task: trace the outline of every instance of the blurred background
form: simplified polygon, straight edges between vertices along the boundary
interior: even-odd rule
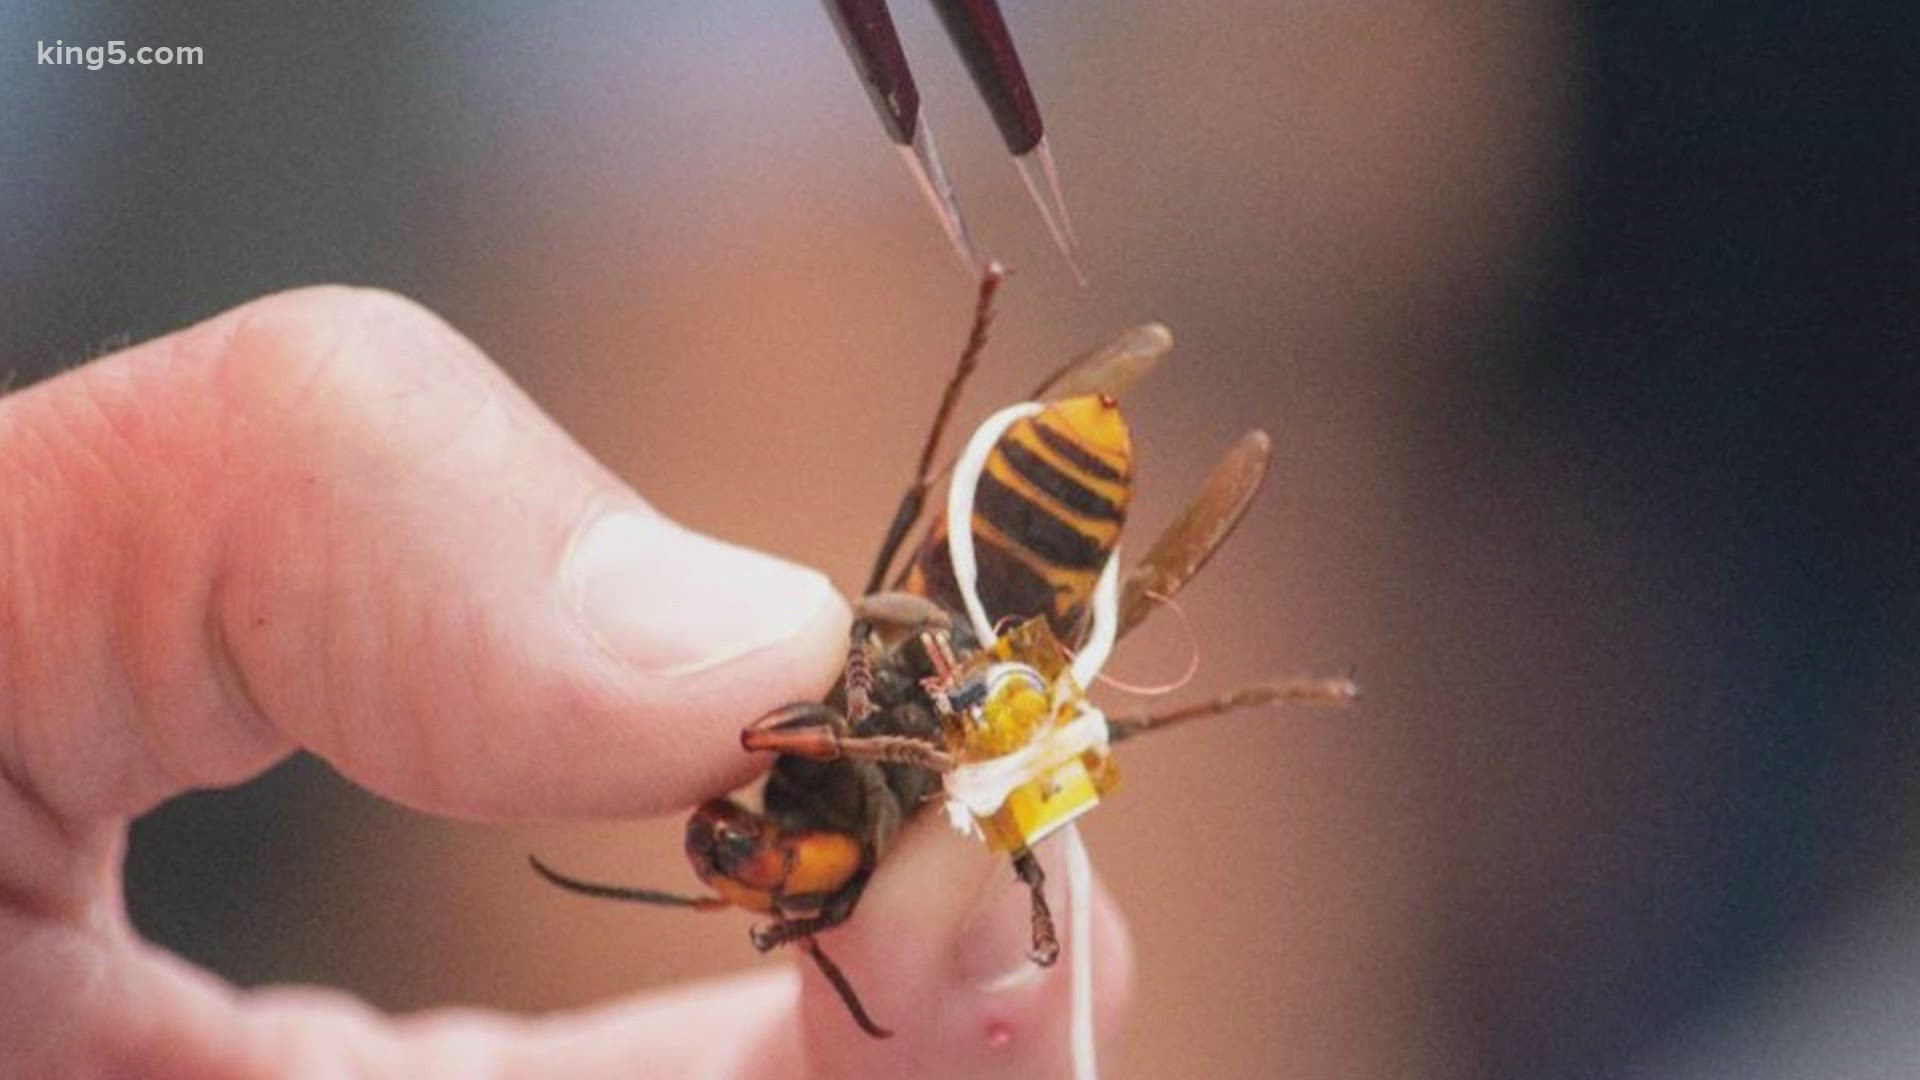
[[[963,424],[1018,395],[1052,362],[1134,321],[1167,321],[1180,345],[1130,405],[1141,461],[1135,537],[1156,532],[1240,430],[1267,427],[1278,449],[1267,497],[1186,601],[1204,660],[1193,696],[1275,672],[1357,670],[1369,697],[1346,715],[1244,715],[1142,744],[1088,838],[1138,937],[1139,1012],[1108,1066],[1114,1077],[1887,1077],[1920,1075],[1920,746],[1916,746],[1920,376],[1920,35],[1896,4],[1130,1],[1008,6],[1080,231],[1091,288],[1072,283],[931,13],[909,0],[895,14],[978,242],[1017,269]],[[883,138],[824,14],[815,3],[467,5],[0,4],[0,364],[24,381],[279,288],[335,279],[411,294],[473,337],[570,431],[668,512],[702,529],[817,565],[856,588],[965,326],[970,287]],[[242,984],[303,980],[347,987],[394,1010],[454,1002],[549,1010],[753,962],[743,922],[582,903],[541,887],[523,866],[529,849],[588,875],[671,887],[688,881],[674,821],[492,828],[429,820],[359,794],[312,760],[296,760],[244,788],[182,798],[137,825],[127,877],[134,920],[147,934]],[[203,46],[204,66],[88,69],[34,65],[35,41]],[[1116,673],[1152,683],[1183,666],[1183,637],[1156,625],[1118,655]]]

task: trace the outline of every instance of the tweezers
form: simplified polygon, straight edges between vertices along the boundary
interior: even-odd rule
[[[1085,283],[1077,259],[1077,245],[1061,193],[1058,174],[1034,96],[997,0],[931,0],[989,110],[1056,245],[1078,279]],[[922,110],[920,98],[885,0],[823,0],[884,128],[939,221],[958,257],[971,275],[980,273],[981,263]]]

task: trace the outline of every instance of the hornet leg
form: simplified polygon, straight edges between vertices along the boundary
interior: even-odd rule
[[[854,618],[850,629],[848,654],[843,677],[848,724],[856,727],[872,713],[873,678],[869,638],[874,629],[883,627],[915,632],[928,628],[947,629],[951,626],[950,616],[938,604],[914,594],[895,591],[865,595],[854,603]]]
[[[1059,957],[1060,945],[1048,903],[1044,895],[1045,875],[1031,849],[1022,848],[1013,858],[1014,869],[1019,878],[1029,887],[1032,903],[1032,946],[1028,957],[1042,968],[1054,966]]]
[[[893,560],[911,528],[918,521],[934,479],[933,460],[962,388],[976,367],[994,316],[993,298],[1006,271],[996,262],[987,268],[979,285],[971,329],[958,363],[945,388],[919,459],[914,480],[902,497],[873,566],[864,592],[873,593],[881,587]]]
[[[843,972],[823,951],[813,937],[806,936],[799,939],[801,947],[813,961],[846,1006],[855,1022],[863,1032],[877,1039],[892,1038],[892,1032],[879,1026],[867,1012],[857,993]]]
[[[816,703],[795,703],[770,712],[741,732],[742,747],[750,751],[769,751],[823,761],[842,759],[912,765],[942,774],[955,768],[953,756],[932,743],[916,737],[895,735],[851,736],[847,719],[831,707]]]
[[[1334,678],[1302,678],[1244,687],[1207,701],[1168,710],[1109,718],[1110,739],[1115,742],[1189,721],[1218,715],[1239,709],[1272,704],[1295,704],[1342,707],[1352,703],[1358,697],[1359,689],[1350,677]]]

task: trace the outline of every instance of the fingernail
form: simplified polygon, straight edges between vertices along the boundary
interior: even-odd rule
[[[588,631],[614,654],[641,669],[660,675],[688,674],[718,666],[790,638],[819,617],[821,610],[836,599],[831,585],[820,572],[694,533],[649,510],[616,510],[605,513],[582,532],[564,561],[563,580]]]
[[[1008,867],[989,877],[962,929],[957,942],[957,964],[963,984],[987,994],[1029,985],[1046,971],[1029,958],[1032,945],[1032,909],[1030,889]],[[1044,889],[1057,921],[1061,914],[1054,876],[1050,873]],[[1058,930],[1064,934],[1064,927],[1056,923]]]

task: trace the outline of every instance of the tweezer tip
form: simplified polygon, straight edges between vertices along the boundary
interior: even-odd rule
[[[1086,287],[1089,283],[1078,260],[1077,243],[1061,190],[1057,169],[1046,139],[1043,135],[1028,152],[1013,157],[1017,168],[1056,245],[1081,287]]]
[[[979,261],[963,218],[953,189],[939,157],[932,130],[925,117],[920,116],[911,143],[897,147],[903,159],[929,205],[936,214],[956,254],[971,278],[979,275]]]

